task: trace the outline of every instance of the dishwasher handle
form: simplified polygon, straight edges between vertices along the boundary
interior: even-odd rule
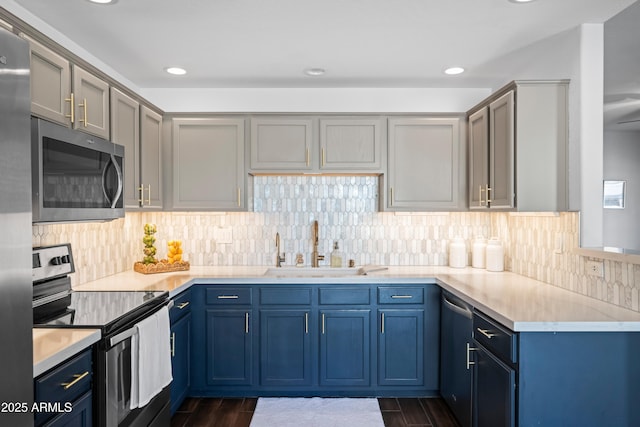
[[[469,319],[472,319],[472,311],[468,306],[464,305],[464,306],[451,300],[443,293],[442,296],[442,300],[446,307],[459,314]]]

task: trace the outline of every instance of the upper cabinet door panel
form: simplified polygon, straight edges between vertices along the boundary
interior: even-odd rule
[[[241,210],[245,208],[244,183],[244,119],[173,119],[173,208],[213,210]]]
[[[381,131],[382,127],[380,119],[320,119],[320,169],[329,171],[362,170],[381,171],[382,167]]]
[[[109,84],[84,70],[74,65],[73,70],[73,87],[75,98],[76,117],[73,124],[74,128],[96,135],[105,139],[109,139]]]
[[[489,135],[488,110],[486,106],[469,117],[469,178],[469,207],[473,209],[479,207],[486,208],[486,188],[489,182],[489,161],[488,156],[489,150],[488,139]]]
[[[38,43],[24,36],[29,41],[31,48],[31,110],[34,115],[51,120],[66,126],[70,126],[70,118],[71,70],[69,61]]]
[[[140,159],[139,140],[140,135],[139,128],[139,103],[115,88],[111,88],[111,135],[112,141],[125,147],[125,165],[124,173],[125,181],[123,190],[124,194],[125,208],[136,208],[140,206],[139,176],[139,163]]]
[[[311,170],[312,153],[311,151],[312,141],[313,123],[311,119],[268,119],[252,118],[251,123],[251,169],[258,170]]]
[[[140,145],[142,154],[140,160],[140,181],[143,192],[143,207],[148,208],[163,208],[162,187],[162,162],[161,158],[162,146],[162,116],[145,106],[142,106],[140,110]]]
[[[514,125],[514,92],[510,91],[489,105],[489,138],[491,142],[489,154],[490,172],[490,190],[488,196],[490,206],[494,208],[509,208],[514,207],[514,182],[515,178],[514,169],[514,146],[515,142]]]
[[[387,210],[395,210],[459,209],[460,205],[460,122],[460,118],[399,118],[389,120],[389,161],[388,196]]]

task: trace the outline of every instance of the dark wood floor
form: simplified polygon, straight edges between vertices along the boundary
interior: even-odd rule
[[[171,427],[249,427],[257,402],[257,398],[187,398],[173,417],[171,421]],[[386,427],[459,427],[442,398],[379,398],[378,401]]]

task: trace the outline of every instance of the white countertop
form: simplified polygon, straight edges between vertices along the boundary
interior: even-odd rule
[[[310,277],[265,277],[264,273],[271,267],[263,266],[239,267],[196,267],[186,271],[146,275],[129,271],[73,287],[77,290],[165,290],[173,297],[195,283],[221,284],[260,283],[268,284],[341,283],[436,283],[480,310],[515,331],[527,332],[600,331],[640,331],[640,313],[623,308],[509,272],[495,273],[469,267],[462,269],[437,266],[391,267],[362,276],[330,277],[322,278]]]
[[[101,337],[100,330],[94,329],[40,328],[33,328],[33,377],[35,378],[45,372],[75,355],[98,341]]]

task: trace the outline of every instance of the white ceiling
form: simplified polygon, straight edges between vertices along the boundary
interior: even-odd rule
[[[539,0],[526,4],[517,4],[504,0],[119,0],[113,5],[97,5],[84,0],[1,0],[0,4],[19,5],[60,32],[140,88],[226,88],[367,87],[371,88],[434,87],[489,87],[505,79],[497,65],[500,57],[543,39],[573,28],[582,23],[602,23],[631,4],[634,0]],[[166,66],[182,66],[189,72],[181,77],[167,75],[163,70]],[[468,72],[457,76],[445,76],[442,70],[453,65],[465,67]],[[326,68],[326,75],[319,77],[307,77],[302,71],[310,67]]]

